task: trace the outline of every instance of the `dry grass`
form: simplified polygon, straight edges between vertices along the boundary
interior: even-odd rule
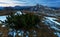
[[[40,25],[41,28],[40,29],[36,28],[31,29],[34,30],[32,29],[36,30],[37,34],[37,37],[57,37],[57,36],[53,34],[53,30],[49,29],[48,26],[41,24]],[[5,28],[0,27],[0,32],[4,32],[3,33],[2,37],[8,37],[8,30],[9,29]],[[33,33],[32,35],[31,33],[29,37],[33,37]]]

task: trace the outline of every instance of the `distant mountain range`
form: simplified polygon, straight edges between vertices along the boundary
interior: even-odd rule
[[[33,7],[31,6],[16,6],[14,7],[0,7],[0,10],[11,10],[9,9],[18,10],[24,10],[22,9],[26,10],[30,10],[29,9]]]
[[[17,10],[21,10],[25,9],[26,10],[30,10],[31,8],[35,8],[36,6],[17,6],[13,7],[0,7],[0,10],[4,10],[4,8],[8,8]],[[45,8],[49,8],[48,9],[50,8],[55,10],[59,10],[60,8],[56,7],[47,7],[40,5],[40,9],[41,7]],[[37,6],[38,7],[38,4]]]
[[[5,7],[0,7],[0,10],[3,10],[4,8]]]
[[[2,12],[4,10],[5,11],[9,10],[8,11],[10,10],[11,11],[15,10],[13,11],[18,10],[24,10],[31,11],[35,11],[35,12],[44,14],[51,15],[56,15],[57,17],[57,15],[60,16],[60,12],[60,8],[56,7],[49,7],[41,5],[38,5],[38,4],[34,6],[21,6],[9,7],[0,7],[0,13],[2,9]],[[58,14],[59,14],[59,15],[58,15]]]
[[[60,8],[58,7],[49,7],[56,10],[59,10]]]

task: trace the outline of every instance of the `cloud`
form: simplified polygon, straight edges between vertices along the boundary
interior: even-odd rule
[[[12,6],[13,7],[17,5],[24,6],[24,4],[0,4],[0,6],[5,7]]]
[[[37,2],[43,5],[53,7],[59,7],[60,5],[60,0],[40,0],[38,1],[36,0]]]
[[[8,4],[5,2],[0,2],[0,4]]]
[[[27,6],[31,5],[34,5],[38,3],[43,5],[50,6],[59,6],[60,4],[60,0],[0,0],[0,6],[13,6],[18,5],[22,6],[25,5],[23,6],[29,5]]]
[[[18,5],[22,6],[28,3],[20,1],[8,0],[0,0],[0,6],[13,6]]]

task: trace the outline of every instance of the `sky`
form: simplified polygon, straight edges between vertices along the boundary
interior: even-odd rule
[[[55,7],[59,7],[60,5],[60,0],[0,0],[0,6],[17,6],[15,5],[23,6],[27,6],[39,4],[47,6]]]

